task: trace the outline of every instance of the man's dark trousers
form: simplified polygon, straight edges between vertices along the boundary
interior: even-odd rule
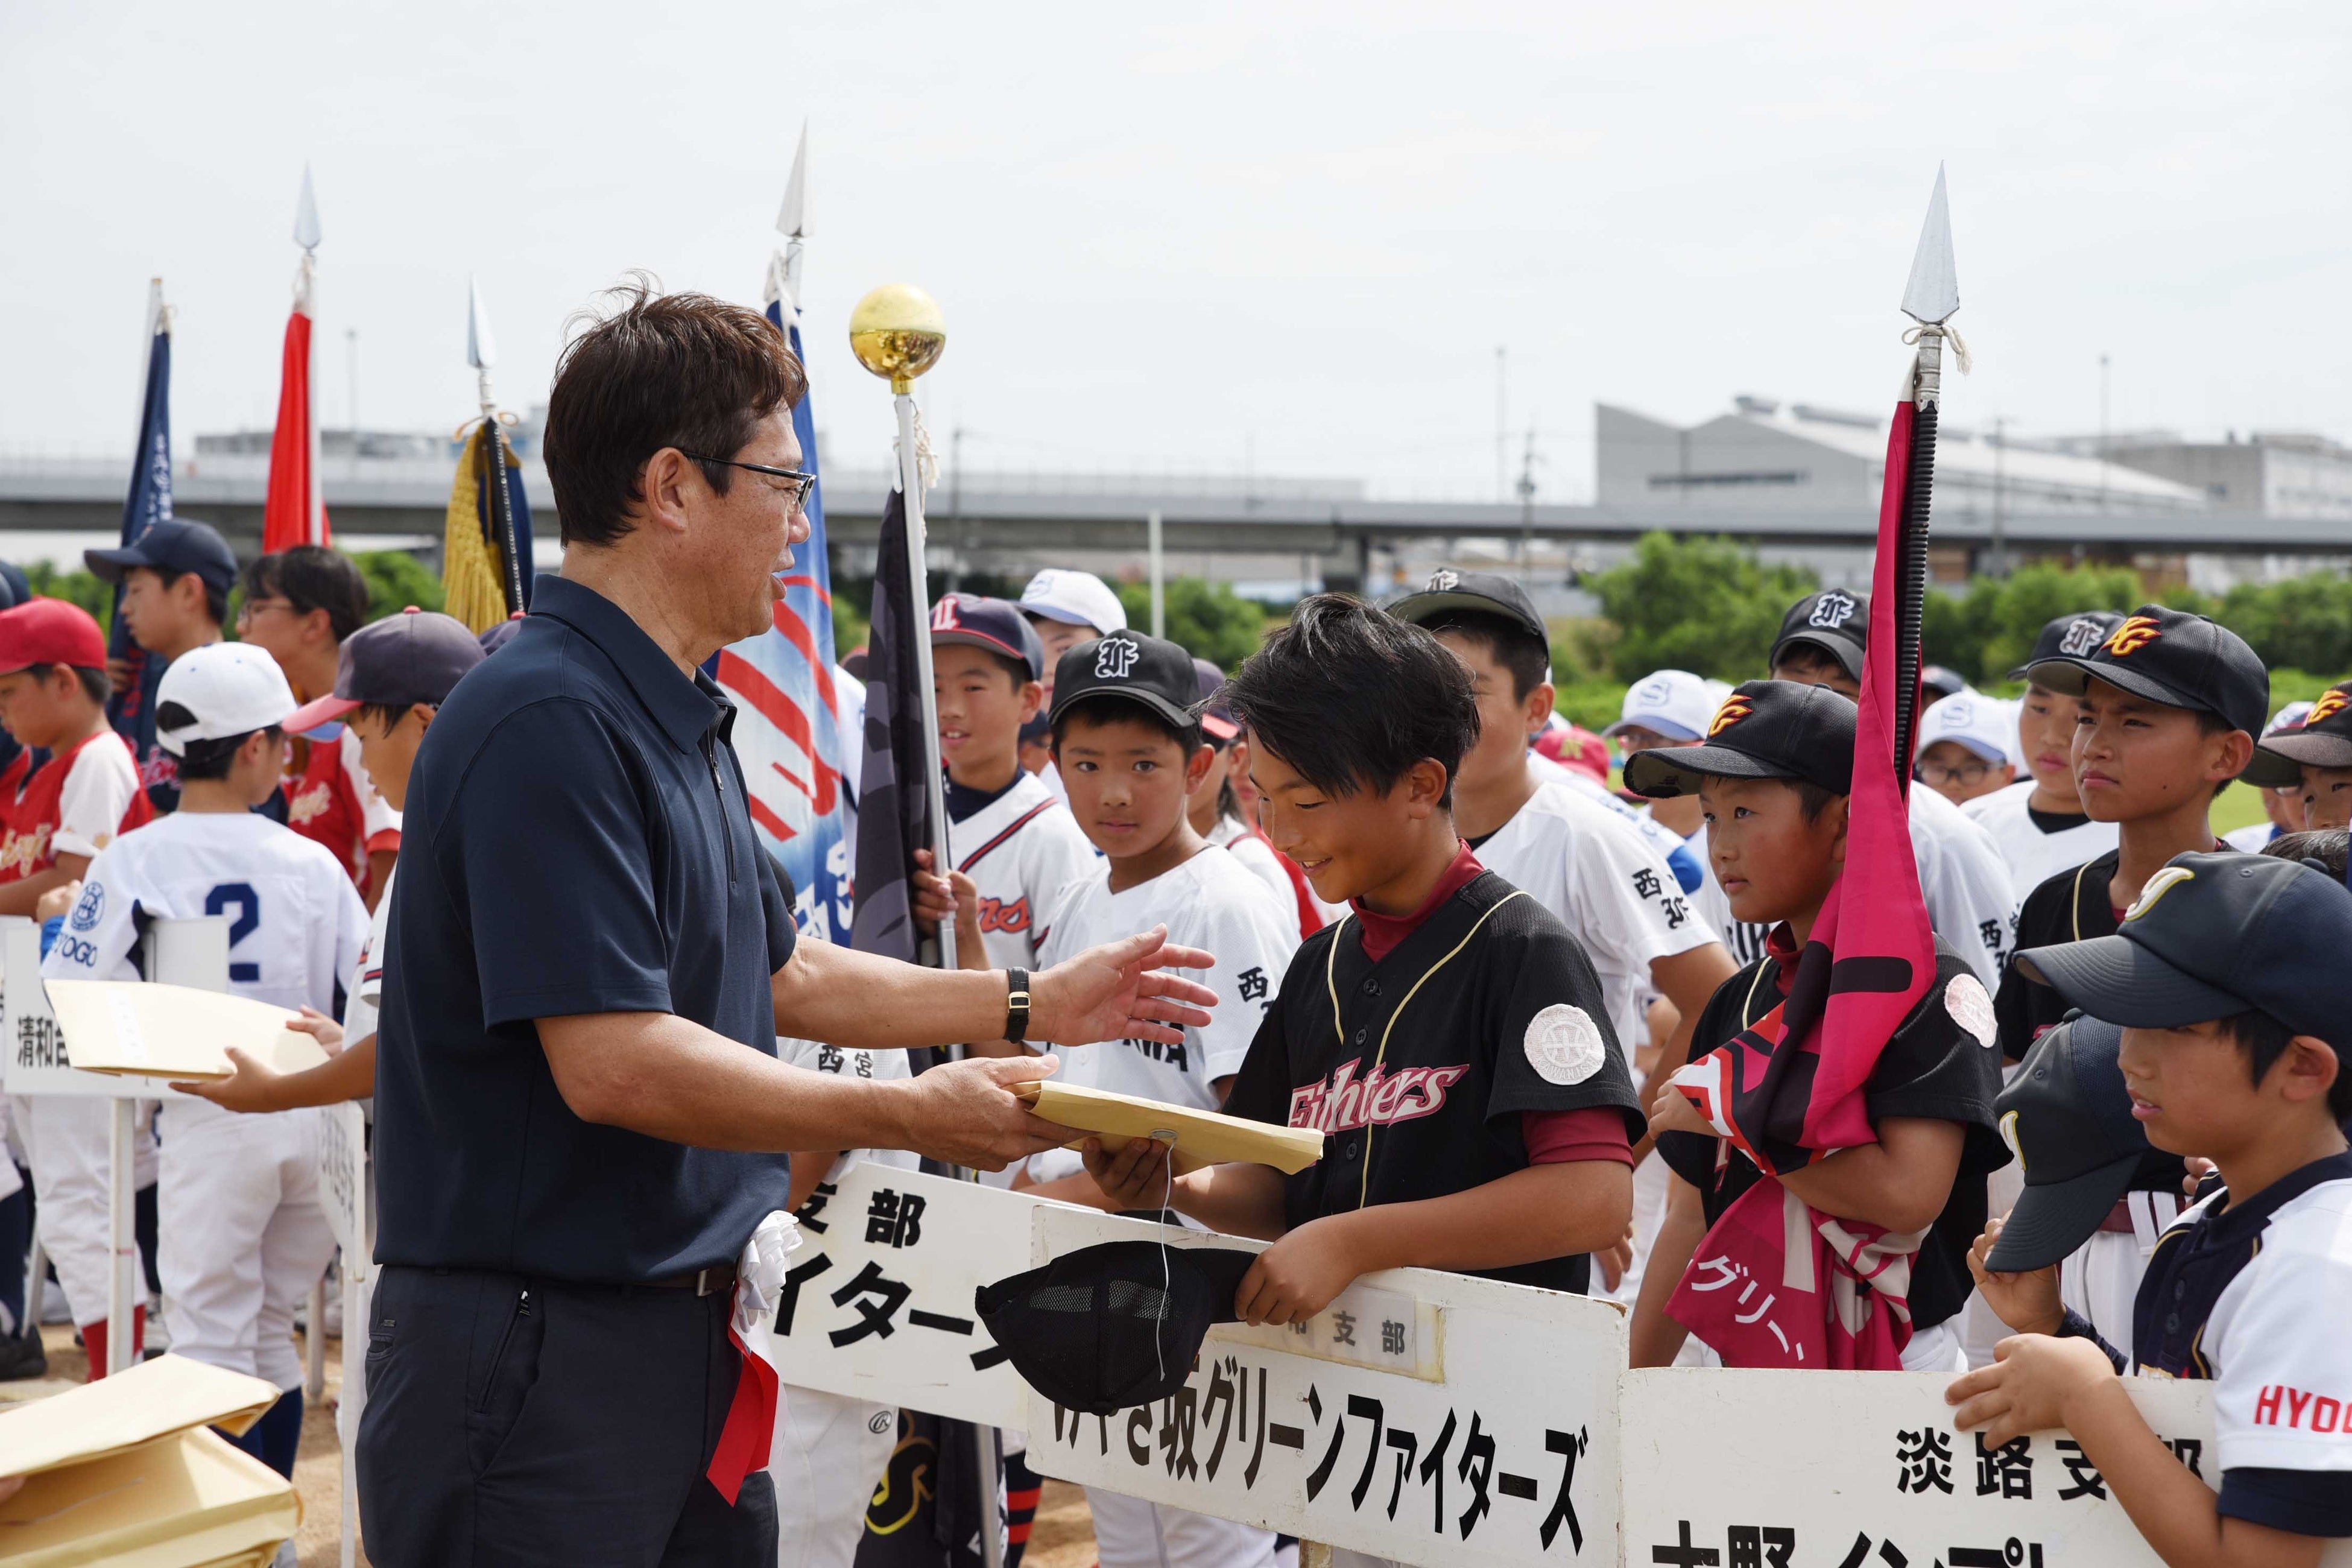
[[[731,1290],[698,1297],[692,1288],[578,1286],[499,1273],[396,1267],[383,1268],[372,1305],[366,1363],[366,1402],[356,1453],[365,1550],[379,1568],[503,1568],[508,1565],[593,1563],[619,1568],[687,1563],[773,1568],[778,1546],[773,1491],[764,1471],[750,1475],[732,1508],[704,1476],[740,1377],[740,1355],[727,1338]]]

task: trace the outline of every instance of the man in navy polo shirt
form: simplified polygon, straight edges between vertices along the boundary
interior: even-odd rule
[[[634,289],[565,353],[550,401],[545,448],[566,554],[511,641],[451,693],[420,750],[408,789],[412,818],[390,923],[375,1100],[381,1275],[370,1324],[359,1479],[372,1560],[389,1568],[459,1563],[774,1563],[774,1500],[765,1474],[719,1476],[713,1455],[741,1369],[727,1331],[736,1259],[759,1222],[787,1201],[787,1149],[896,1147],[993,1169],[1067,1138],[1024,1110],[1008,1086],[1051,1071],[1050,1058],[980,1058],[890,1082],[802,1073],[775,1060],[776,1032],[866,1048],[1010,1037],[1073,1044],[1128,1037],[1177,1041],[1213,994],[1153,967],[1211,963],[1155,932],[1105,945],[1040,973],[926,971],[819,942],[796,948],[789,896],[752,834],[725,699],[697,667],[721,647],[769,626],[807,493],[788,413],[806,384],[780,334],[760,315],[706,298]]]

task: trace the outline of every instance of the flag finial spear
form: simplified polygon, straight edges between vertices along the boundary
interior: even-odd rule
[[[297,244],[306,252],[315,252],[322,237],[315,197],[310,166],[306,163],[298,201],[298,210],[293,237]]]
[[[1902,300],[1900,309],[1924,325],[1939,325],[1958,310],[1959,305],[1944,168],[1940,165]]]
[[[489,374],[496,363],[496,349],[478,278],[469,273],[469,300],[467,331],[467,363],[478,372],[478,387],[484,416],[490,416],[495,411]]]
[[[778,231],[790,238],[800,239],[805,237],[805,215],[807,139],[807,125],[804,119],[800,134],[785,195],[776,222]]]

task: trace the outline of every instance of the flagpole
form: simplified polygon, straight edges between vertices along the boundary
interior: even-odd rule
[[[520,560],[519,532],[514,524],[512,499],[508,487],[508,450],[493,393],[491,374],[496,357],[495,344],[478,279],[469,275],[468,336],[468,363],[477,372],[478,394],[483,422],[484,498],[488,504],[501,561],[501,585],[509,615],[525,607],[524,584],[530,564]]]
[[[1905,397],[1914,409],[1912,438],[1907,459],[1896,577],[1896,664],[1895,756],[1897,776],[1907,791],[1918,712],[1917,696],[1934,468],[1939,416],[1943,343],[1949,337],[1962,372],[1969,366],[1965,344],[1948,322],[1959,307],[1944,168],[1940,165],[1900,307],[1916,323],[1904,336],[1916,347]]]
[[[306,163],[299,203],[295,237],[305,252],[299,266],[303,313],[310,318],[304,410],[309,452],[309,490],[305,533],[307,542],[322,545],[326,542],[321,468],[321,440],[318,416],[319,359],[316,250],[322,238],[310,166]]]
[[[851,313],[850,332],[852,351],[869,372],[890,380],[898,429],[898,464],[907,523],[905,538],[914,624],[907,628],[917,665],[919,690],[908,695],[922,714],[924,785],[929,805],[933,869],[944,877],[949,868],[946,809],[929,632],[929,613],[923,502],[927,450],[918,447],[919,420],[912,383],[937,363],[946,342],[943,316],[935,301],[920,289],[906,285],[887,285],[866,293]],[[958,963],[952,917],[939,923],[939,948],[941,968],[954,969]]]

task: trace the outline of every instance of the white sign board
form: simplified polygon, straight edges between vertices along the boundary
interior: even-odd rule
[[[5,964],[5,1089],[11,1095],[57,1094],[152,1100],[182,1099],[162,1079],[84,1072],[73,1068],[68,1045],[59,1032],[40,978],[39,928],[27,921],[12,921],[0,928],[0,964]],[[150,979],[215,991],[226,990],[227,920],[224,916],[158,921],[149,935]]]
[[[2063,1430],[2031,1434],[1988,1450],[1979,1435],[1956,1433],[1944,1394],[1950,1374],[1660,1368],[1626,1373],[1621,1412],[1624,1430],[1623,1513],[1626,1563],[1685,1568],[1744,1564],[1758,1568],[2161,1568],[2082,1449]],[[2194,1473],[2219,1486],[2210,1384],[2134,1377],[2124,1384],[2143,1417]],[[2352,1542],[2337,1542],[2322,1560],[2336,1568],[2352,1563]]]
[[[798,1215],[803,1243],[791,1256],[775,1330],[784,1383],[998,1427],[1019,1428],[1024,1418],[1024,1386],[975,1316],[973,1295],[979,1286],[1027,1269],[1032,1213],[1062,1206],[1024,1194],[860,1161],[816,1193]]]
[[[1410,1563],[1454,1565],[1618,1563],[1618,1380],[1627,1354],[1623,1314],[1606,1302],[1456,1275],[1406,1268],[1365,1277],[1303,1328],[1213,1327],[1179,1394],[1108,1418],[1077,1414],[1030,1394],[1027,1462],[1040,1473]],[[1085,1210],[1052,1207],[1037,1214],[1035,1263],[1102,1241],[1166,1238],[1170,1245],[1261,1248],[1259,1242],[1161,1227]]]

